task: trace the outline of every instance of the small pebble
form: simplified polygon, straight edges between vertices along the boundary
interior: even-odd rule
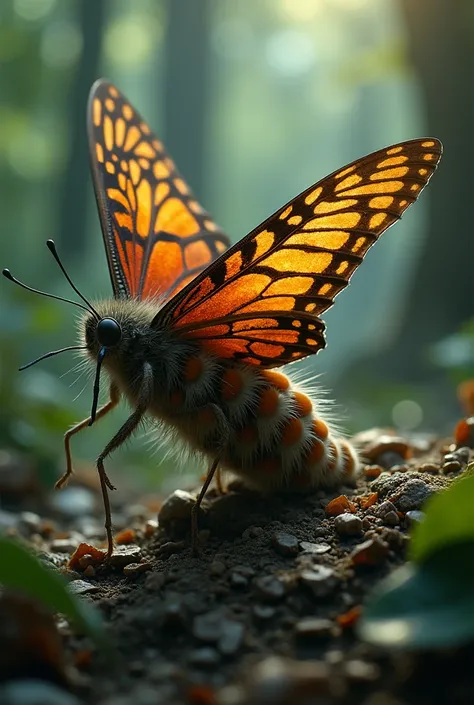
[[[36,532],[38,531],[42,521],[40,516],[33,512],[25,511],[20,513],[19,517],[19,521],[20,527],[25,529],[29,532]]]
[[[96,499],[94,493],[90,490],[84,487],[78,486],[68,486],[61,490],[61,492],[54,492],[51,498],[51,505],[57,511],[70,518],[74,518],[93,514],[96,504]]]
[[[24,680],[12,680],[0,686],[0,703],[3,705],[80,705],[80,702],[76,696],[64,690],[49,682],[37,679],[26,679]]]
[[[124,576],[132,576],[136,574],[148,571],[152,569],[152,563],[144,561],[146,562],[135,563],[131,563],[124,566],[123,570]]]
[[[192,509],[196,501],[195,496],[188,492],[177,489],[164,502],[159,512],[158,517],[159,523],[165,524],[175,520],[190,518]]]
[[[432,474],[438,474],[440,469],[438,464],[433,463],[422,463],[418,468],[419,472],[426,472]]]
[[[237,589],[242,589],[248,586],[249,581],[247,577],[238,572],[233,571],[230,575],[230,582],[231,586]]]
[[[396,508],[395,506],[391,501],[385,500],[378,507],[376,513],[377,517],[384,518],[387,513],[394,511],[396,512]]]
[[[65,539],[55,539],[51,541],[50,548],[51,551],[55,552],[72,554],[75,550],[77,548],[78,542],[69,538]]]
[[[195,666],[206,668],[211,668],[217,665],[220,661],[220,656],[218,652],[214,649],[209,647],[204,647],[195,650],[190,653],[188,659],[191,664]]]
[[[342,514],[335,517],[334,526],[337,533],[342,536],[352,536],[360,534],[362,531],[362,520],[357,515],[349,514]]]
[[[387,470],[391,470],[403,463],[404,456],[397,452],[391,450],[387,450],[376,457],[377,463]]]
[[[263,535],[265,530],[261,527],[257,526],[251,526],[244,530],[242,534],[242,539],[247,540],[250,538],[257,538]]]
[[[420,479],[411,479],[403,485],[401,489],[392,499],[398,510],[405,513],[405,512],[416,509],[420,509],[424,503],[433,493],[433,489]]]
[[[210,565],[209,568],[209,573],[213,576],[219,576],[226,572],[226,566],[224,562],[214,560]]]
[[[67,589],[74,594],[79,595],[83,594],[88,593],[96,592],[100,590],[100,585],[92,584],[83,580],[77,579],[78,580],[73,580],[68,583]]]
[[[280,600],[286,593],[285,586],[281,580],[271,575],[267,575],[255,581],[255,586],[259,597],[265,601],[271,602]]]
[[[217,645],[220,652],[225,655],[228,656],[235,654],[241,647],[245,632],[243,623],[233,620],[225,619],[222,628],[222,632]]]
[[[334,571],[329,567],[321,565],[317,565],[310,569],[301,571],[300,578],[301,582],[310,589],[316,598],[323,598],[329,595],[334,589],[336,582]]]
[[[462,468],[462,466],[459,460],[455,459],[448,462],[445,462],[442,467],[442,472],[445,474],[455,473],[460,471]]]
[[[366,478],[371,479],[376,479],[383,472],[383,468],[378,465],[368,465],[364,467],[364,471],[363,471]]]
[[[413,510],[406,512],[405,517],[406,522],[408,526],[412,526],[413,524],[417,524],[423,522],[426,516],[425,512],[418,510]]]
[[[253,607],[252,611],[255,617],[260,620],[264,621],[270,619],[274,616],[276,612],[275,608],[268,605],[262,605],[258,604]]]
[[[282,532],[278,532],[273,535],[272,540],[273,546],[278,553],[283,556],[294,556],[298,554],[299,550],[299,543],[297,538],[293,535],[286,533]]]
[[[326,543],[313,543],[309,542],[301,541],[300,546],[302,552],[307,554],[322,555],[326,553],[331,550],[331,546]]]
[[[218,610],[206,613],[195,617],[192,624],[192,632],[193,636],[201,641],[208,642],[215,642],[220,638],[225,620],[221,611]]]
[[[383,521],[385,525],[392,526],[397,526],[400,522],[399,516],[398,515],[396,511],[390,511],[383,517]]]
[[[337,626],[330,620],[322,618],[305,618],[298,621],[295,626],[295,630],[296,636],[302,638],[335,636],[335,632],[338,631]]]
[[[141,551],[140,546],[132,545],[130,546],[117,546],[109,560],[110,565],[114,567],[122,568],[131,563],[137,563],[141,556]]]
[[[354,549],[350,555],[353,565],[377,565],[384,561],[389,551],[388,545],[383,541],[375,537],[360,544]]]
[[[458,460],[460,461],[464,464],[468,463],[470,458],[470,451],[468,447],[460,447],[455,451],[455,455],[456,455]]]
[[[347,678],[353,682],[371,682],[377,679],[380,675],[380,669],[377,665],[358,659],[352,659],[344,662],[344,671]]]
[[[95,569],[93,565],[88,565],[83,572],[84,576],[87,577],[94,577],[96,573]]]
[[[146,521],[144,529],[145,536],[148,538],[154,535],[156,532],[158,528],[158,521],[153,519],[150,519]]]

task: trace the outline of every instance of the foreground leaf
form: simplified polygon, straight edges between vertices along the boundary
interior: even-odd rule
[[[454,483],[446,490],[432,497],[426,504],[426,519],[415,527],[412,538],[410,555],[415,562],[422,562],[444,547],[461,542],[474,541],[474,520],[473,516],[474,498],[474,475],[470,475]]]
[[[359,634],[363,639],[379,646],[404,649],[442,648],[460,645],[474,640],[474,541],[442,549],[419,565],[409,564],[395,571],[377,586],[365,608],[359,627]]]
[[[18,543],[0,536],[0,584],[10,589],[17,589],[34,598],[55,612],[60,612],[70,619],[82,630],[94,639],[99,646],[107,648],[107,643],[100,616],[97,610],[92,605],[70,593],[64,580],[57,574],[44,566],[29,552]]]

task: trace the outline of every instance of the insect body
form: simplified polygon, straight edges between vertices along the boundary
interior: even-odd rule
[[[348,442],[337,437],[322,414],[318,400],[298,389],[287,376],[274,369],[317,352],[325,346],[322,313],[329,308],[375,240],[416,200],[441,158],[441,143],[430,137],[397,144],[367,156],[330,175],[292,200],[230,249],[228,238],[202,209],[149,127],[116,88],[104,80],[94,83],[89,104],[88,123],[92,173],[115,298],[90,305],[80,293],[88,312],[83,319],[80,346],[97,367],[91,416],[68,431],[65,437],[67,469],[57,486],[62,486],[72,472],[70,437],[110,411],[124,395],[134,411],[96,460],[104,498],[109,555],[113,549],[108,489],[113,489],[104,469],[104,458],[121,445],[148,415],[159,421],[166,433],[179,438],[208,458],[212,464],[196,505],[200,503],[218,465],[239,474],[249,486],[265,491],[282,488],[305,489],[354,479],[358,464],[356,453]],[[97,409],[101,368],[105,368],[110,381],[110,401]],[[51,241],[49,246],[64,272]]]

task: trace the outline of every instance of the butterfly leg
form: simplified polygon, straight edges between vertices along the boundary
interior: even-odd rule
[[[209,470],[198,497],[191,511],[191,527],[192,549],[194,555],[199,556],[198,543],[198,513],[201,504],[217,469],[219,462],[219,458],[216,458],[213,462]]]
[[[222,471],[220,467],[218,467],[216,471],[216,485],[218,492],[222,495],[226,493],[225,490],[223,483],[222,476]]]
[[[107,489],[115,489],[108,478],[104,468],[104,461],[110,454],[124,443],[133,433],[137,428],[142,420],[145,413],[150,404],[153,392],[153,372],[149,363],[145,363],[143,371],[143,377],[138,397],[138,402],[135,410],[126,421],[100,454],[96,462],[102,492],[105,514],[105,527],[107,539],[107,557],[113,554],[113,540],[110,502]]]
[[[217,420],[219,429],[220,438],[216,454],[217,456],[212,463],[198,497],[192,508],[191,517],[191,528],[192,550],[195,556],[199,555],[198,546],[198,520],[199,508],[217,470],[219,479],[220,474],[218,469],[221,453],[226,446],[228,442],[230,430],[228,421],[225,415],[217,405],[213,404],[209,404],[201,408],[207,408],[212,410]]]
[[[71,438],[76,434],[88,426],[92,417],[88,417],[75,425],[64,434],[64,444],[66,460],[66,471],[62,476],[55,484],[55,488],[59,490],[66,485],[71,475],[73,474],[72,459],[70,446]],[[113,382],[110,386],[110,400],[97,411],[96,416],[96,421],[104,416],[117,406],[120,400],[120,391]]]

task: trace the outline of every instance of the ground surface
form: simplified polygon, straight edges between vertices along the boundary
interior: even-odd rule
[[[190,493],[177,492],[161,506],[159,525],[147,499],[136,505],[119,499],[113,520],[124,530],[117,535],[120,545],[111,567],[102,565],[86,553],[72,569],[64,568],[73,550],[82,541],[99,545],[101,519],[96,500],[86,508],[88,488],[70,488],[55,507],[55,521],[25,511],[10,519],[9,532],[22,534],[46,562],[65,573],[72,589],[98,605],[118,654],[115,662],[102,660],[86,638],[77,637],[63,620],[58,626],[66,644],[67,667],[54,698],[45,694],[45,704],[150,705],[161,703],[172,705],[332,705],[467,705],[473,702],[469,667],[474,653],[468,648],[443,654],[391,655],[360,642],[354,629],[361,606],[376,582],[405,559],[410,524],[420,519],[423,502],[462,472],[470,456],[467,448],[453,453],[449,445],[426,437],[407,440],[386,437],[374,430],[358,439],[369,460],[356,488],[304,497],[260,497],[231,485],[224,496],[211,491],[200,518],[201,556],[193,557],[189,542]],[[18,676],[35,675],[28,666]],[[328,504],[341,493],[347,499]],[[2,524],[8,523],[8,511],[3,511]],[[13,705],[34,702],[18,698]],[[64,686],[74,695],[69,701]]]

